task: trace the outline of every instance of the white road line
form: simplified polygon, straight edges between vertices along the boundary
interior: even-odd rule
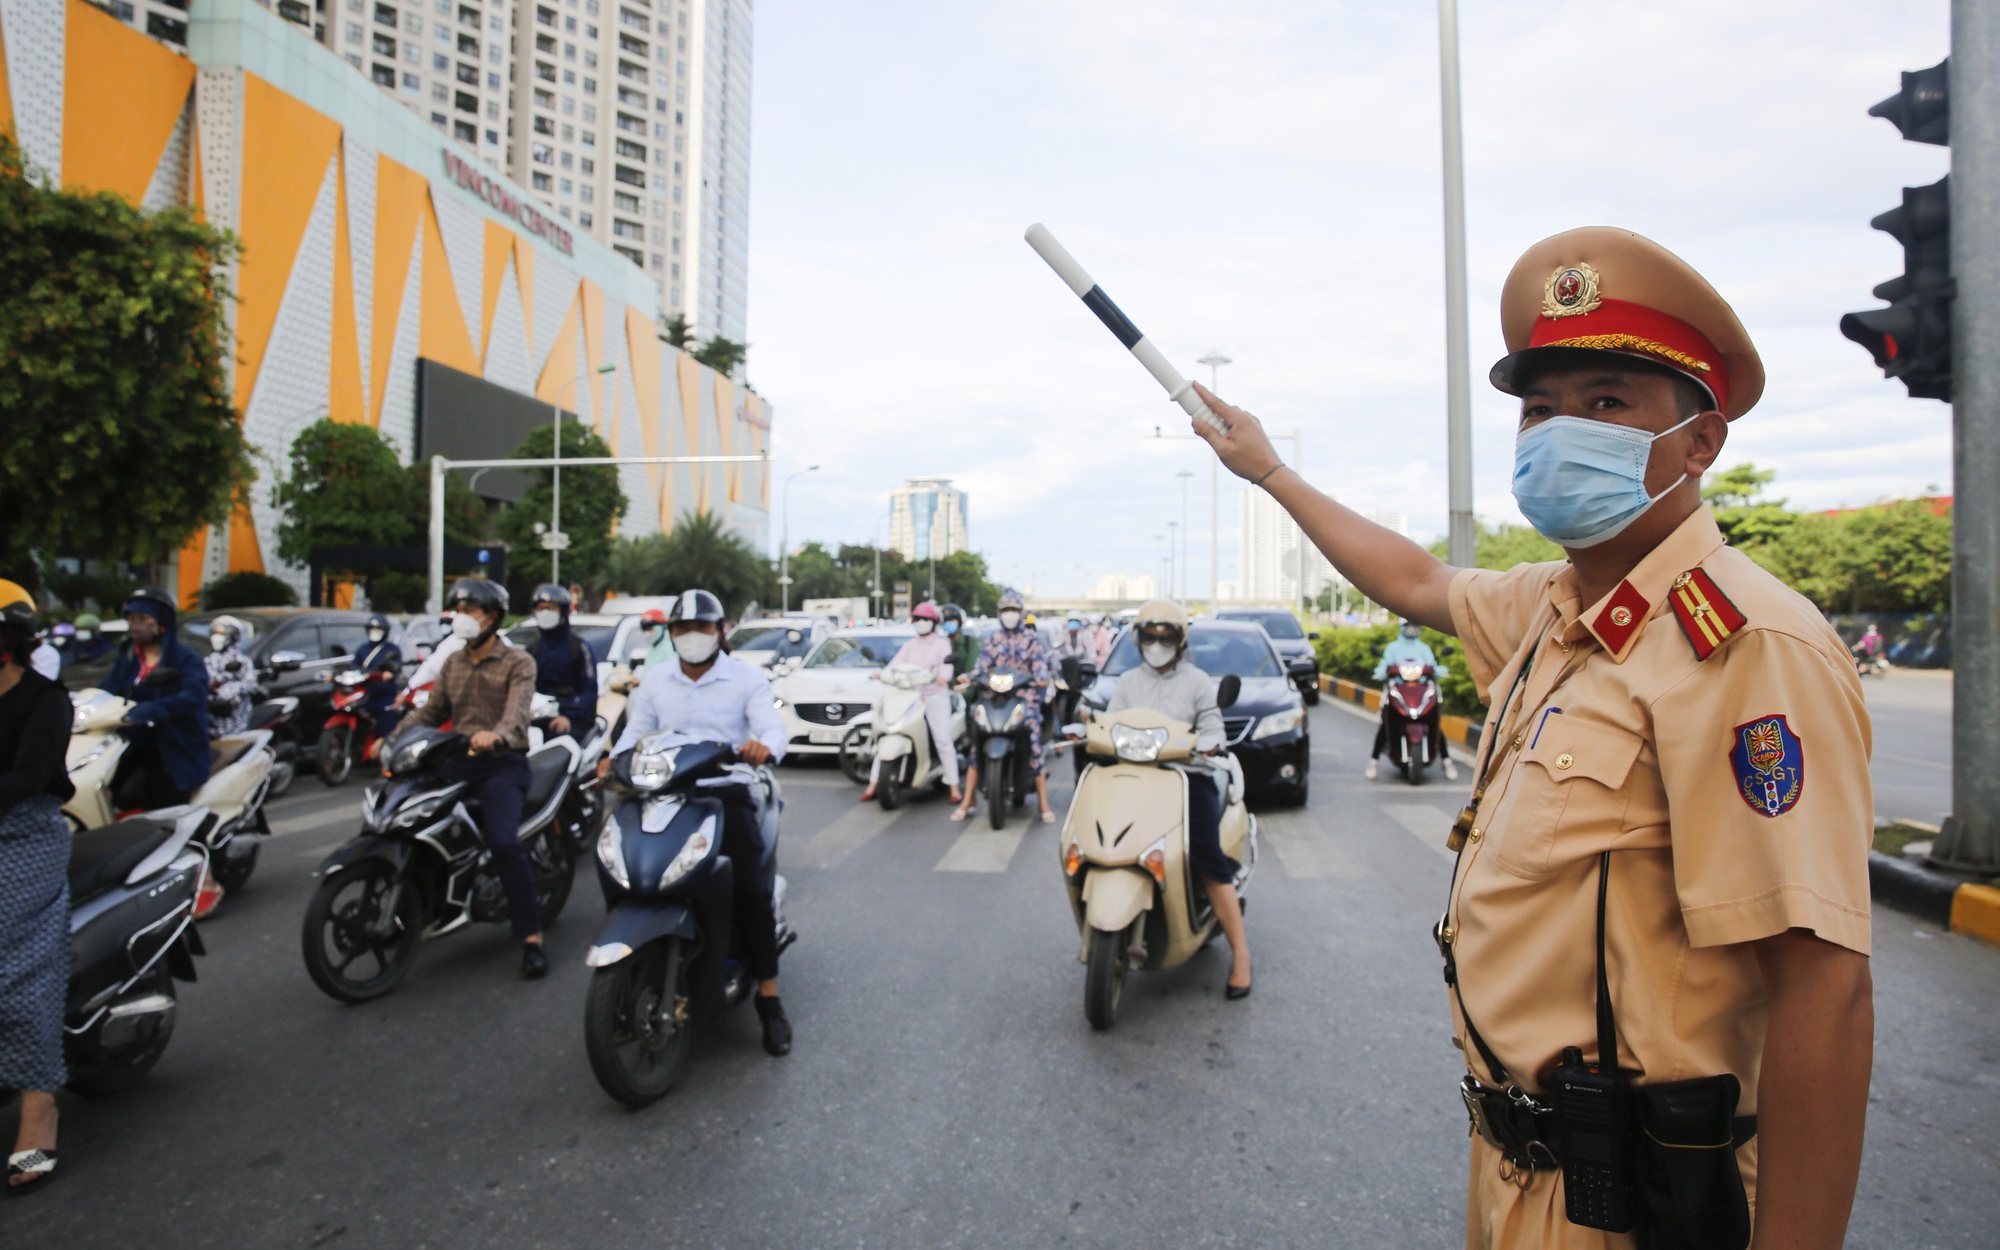
[[[1260,846],[1274,853],[1283,872],[1291,878],[1314,879],[1350,878],[1356,875],[1352,864],[1308,812],[1291,811],[1263,814],[1258,817]]]
[[[959,835],[936,865],[935,872],[1005,873],[1027,831],[1025,824],[1015,821],[1013,827],[1000,830],[969,830]]]
[[[896,818],[895,814],[882,811],[877,803],[857,805],[824,827],[801,847],[803,867],[827,870],[835,868],[851,854],[887,828]]]
[[[293,816],[269,820],[273,837],[283,837],[345,823],[359,824],[360,811],[357,803],[354,807],[343,806],[308,815]]]
[[[1444,843],[1454,820],[1452,815],[1434,806],[1426,804],[1385,804],[1380,805],[1382,811],[1400,824],[1405,830],[1431,850],[1446,860],[1456,859]]]

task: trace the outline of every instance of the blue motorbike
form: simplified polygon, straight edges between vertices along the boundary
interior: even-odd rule
[[[685,1064],[696,1026],[720,1010],[746,1000],[755,988],[733,920],[733,874],[754,871],[773,894],[780,952],[797,940],[784,916],[785,882],[776,872],[782,794],[772,770],[758,767],[747,780],[758,816],[763,851],[759,863],[738,864],[722,852],[724,805],[699,783],[724,777],[741,760],[733,748],[664,732],[649,735],[612,762],[612,811],[597,841],[596,854],[608,912],[585,960],[594,971],[585,1006],[585,1049],[597,1081],[613,1098],[636,1109],[667,1094]]]

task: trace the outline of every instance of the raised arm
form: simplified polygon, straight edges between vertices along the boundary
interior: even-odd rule
[[[1448,588],[1458,569],[1441,561],[1411,540],[1365,518],[1328,497],[1283,464],[1256,417],[1225,402],[1197,383],[1194,388],[1229,428],[1222,434],[1201,421],[1191,422],[1194,433],[1208,442],[1232,473],[1263,488],[1295,519],[1307,536],[1350,582],[1369,598],[1396,613],[1446,633],[1455,633],[1449,607]]]

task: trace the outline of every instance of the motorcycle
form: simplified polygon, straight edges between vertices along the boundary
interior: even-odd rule
[[[1070,726],[1066,733],[1080,740],[1091,761],[1078,784],[1058,844],[1059,861],[1082,942],[1078,957],[1085,966],[1085,1015],[1094,1030],[1114,1025],[1127,973],[1135,969],[1168,969],[1183,964],[1219,933],[1218,923],[1188,858],[1188,785],[1214,782],[1169,766],[1194,757],[1196,737],[1192,726],[1157,711],[1137,708],[1094,716],[1088,726]],[[1219,754],[1214,761],[1226,773],[1227,791],[1220,830],[1222,850],[1240,865],[1233,885],[1242,893],[1253,875],[1258,855],[1256,819],[1245,809],[1243,773],[1233,757]],[[1217,701],[1225,709],[1236,701],[1240,679],[1225,676]]]
[[[612,772],[620,799],[595,848],[608,911],[585,959],[593,971],[585,1007],[585,1047],[593,1073],[608,1095],[631,1107],[642,1107],[665,1095],[681,1073],[697,1024],[751,996],[755,987],[732,923],[732,883],[735,872],[757,872],[773,893],[780,953],[794,943],[796,934],[784,919],[785,879],[776,873],[782,794],[772,769],[757,767],[748,785],[758,811],[764,851],[759,864],[738,864],[719,852],[724,816],[721,803],[698,784],[721,776],[740,759],[730,746],[694,740],[665,731],[651,734],[614,760]]]
[[[1433,667],[1413,662],[1404,662],[1397,666],[1381,696],[1381,722],[1393,761],[1411,785],[1421,784],[1424,769],[1442,757],[1443,743],[1440,719],[1440,694]]]
[[[252,707],[248,729],[270,732],[274,760],[268,797],[277,798],[287,793],[296,777],[302,751],[298,738],[296,721],[300,700],[293,696],[264,697]]]
[[[307,972],[322,991],[343,1002],[364,1003],[390,993],[411,970],[418,943],[473,924],[505,921],[508,902],[482,835],[470,785],[443,777],[443,764],[467,750],[467,736],[455,731],[420,729],[401,734],[389,756],[388,777],[369,786],[362,803],[362,831],[327,857],[313,872],[318,882],[303,918],[302,945]],[[519,837],[534,870],[543,924],[553,924],[570,895],[575,859],[568,839],[561,836],[556,817],[570,790],[579,747],[569,738],[556,738],[527,755],[530,780]]]
[[[869,719],[874,728],[873,755],[880,767],[876,775],[876,795],[884,811],[895,811],[909,796],[927,792],[943,778],[942,761],[932,741],[923,690],[938,681],[934,672],[916,665],[890,665],[877,676],[886,688],[876,699]],[[962,743],[965,736],[965,714],[962,700],[953,694],[949,727],[955,744]]]
[[[1021,807],[1034,787],[1028,718],[1031,714],[1028,695],[1033,685],[1026,674],[1011,670],[995,668],[978,681],[979,687],[969,714],[975,730],[974,751],[969,757],[982,771],[991,829],[1002,830],[1009,806]]]
[[[254,873],[262,842],[271,835],[264,811],[276,763],[271,730],[256,729],[210,741],[210,778],[190,797],[190,805],[207,809],[216,819],[202,826],[201,839],[211,857],[212,881],[224,891],[242,888]],[[75,713],[67,759],[70,780],[76,792],[62,807],[75,832],[105,827],[136,812],[116,810],[112,784],[129,741],[120,732],[134,703],[93,688],[72,694]],[[205,918],[219,902],[223,892],[210,890],[206,880],[196,918]]]
[[[366,672],[350,669],[334,675],[325,675],[321,679],[331,681],[335,688],[331,696],[332,712],[323,724],[316,748],[317,771],[322,782],[329,786],[339,786],[348,779],[357,760],[372,761],[378,758],[382,743],[375,717],[368,709],[367,702],[375,689],[395,679],[385,671]]]
[[[568,792],[556,821],[577,854],[587,853],[601,831],[604,815],[597,769],[612,743],[606,721],[594,716],[589,726],[571,726],[570,733],[578,748]],[[537,693],[531,705],[530,750],[537,749],[547,741],[549,722],[560,714],[558,701],[551,695]]]
[[[1871,655],[1863,648],[1858,646],[1852,650],[1858,677],[1885,677],[1891,666],[1886,656],[1879,654]]]
[[[70,1088],[87,1095],[109,1094],[136,1082],[159,1061],[173,1034],[177,1009],[175,980],[196,980],[195,958],[206,953],[192,919],[209,857],[202,834],[216,819],[206,809],[193,805],[166,809],[78,833],[73,839],[68,873],[70,888],[70,971],[64,1023],[64,1046]]]

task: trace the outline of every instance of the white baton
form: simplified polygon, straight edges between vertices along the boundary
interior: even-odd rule
[[[1227,426],[1209,409],[1187,380],[1183,378],[1042,224],[1036,223],[1027,228],[1025,240],[1163,387],[1171,400],[1179,404],[1192,418],[1204,422],[1219,433],[1227,433]]]

